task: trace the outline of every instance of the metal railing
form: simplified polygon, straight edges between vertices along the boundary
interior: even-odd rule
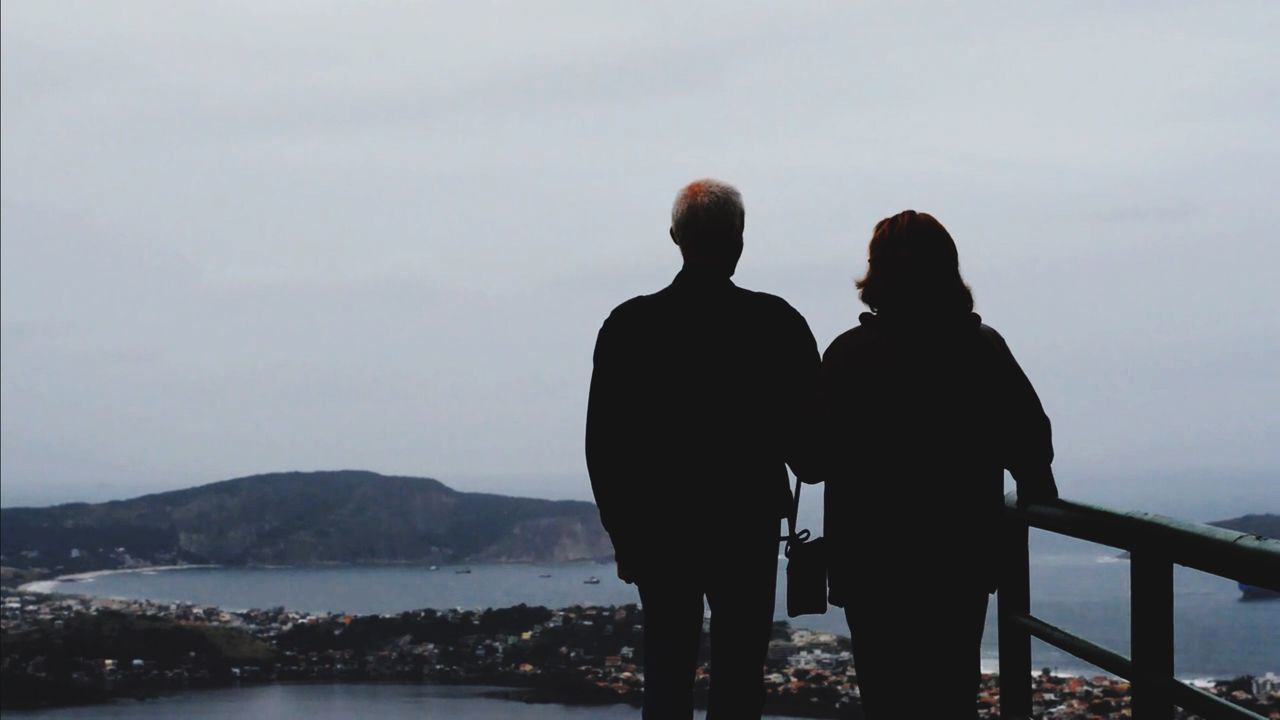
[[[1122,512],[1067,501],[1019,506],[1015,494],[1006,496],[998,602],[1001,716],[1008,718],[1032,717],[1031,642],[1032,636],[1131,682],[1134,720],[1168,720],[1177,706],[1205,718],[1264,718],[1174,678],[1173,564],[1177,564],[1244,583],[1280,592],[1280,541],[1146,513]],[[1028,531],[1031,527],[1129,551],[1130,555],[1131,591],[1131,657],[1126,657],[1049,624],[1030,614]]]

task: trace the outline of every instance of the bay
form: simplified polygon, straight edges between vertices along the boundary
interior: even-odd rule
[[[212,568],[107,574],[76,582],[60,582],[46,585],[54,591],[136,599],[191,602],[240,609],[282,606],[300,611],[381,614],[421,608],[484,608],[528,604],[560,608],[575,605],[616,605],[640,602],[635,587],[617,580],[610,563],[476,565],[432,570],[419,566]],[[1177,676],[1184,678],[1223,678],[1280,671],[1280,601],[1243,602],[1235,582],[1182,568],[1175,568],[1175,643]],[[1033,536],[1031,576],[1032,610],[1038,617],[1123,654],[1129,653],[1129,563],[1119,559],[1111,548],[1039,533]],[[1038,641],[1033,646],[1034,665],[1072,674],[1094,674],[1097,669]],[[824,615],[791,619],[792,626],[848,634],[842,613],[834,608]],[[992,601],[982,647],[984,670],[996,670],[998,640]],[[784,619],[785,571],[780,562],[778,584],[778,619]],[[948,588],[939,584],[936,602],[948,602]],[[928,648],[918,648],[922,667],[929,663]],[[863,592],[893,592],[884,588],[862,588]],[[583,583],[594,575],[600,584]]]

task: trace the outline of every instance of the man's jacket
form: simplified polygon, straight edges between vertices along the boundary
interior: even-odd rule
[[[596,345],[586,428],[586,454],[589,473],[601,517],[619,555],[653,554],[708,541],[729,540],[742,532],[778,532],[778,519],[789,510],[787,464],[799,475],[803,473],[819,360],[815,339],[801,315],[779,297],[738,288],[727,278],[685,270],[663,291],[629,300],[616,308],[601,327]]]

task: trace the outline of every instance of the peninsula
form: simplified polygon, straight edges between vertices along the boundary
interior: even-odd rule
[[[0,511],[0,563],[7,577],[22,580],[90,571],[174,564],[264,565],[495,562],[562,562],[611,558],[612,548],[592,502],[557,501],[457,491],[434,479],[346,470],[263,474],[107,503],[74,503],[41,508],[5,508]]]

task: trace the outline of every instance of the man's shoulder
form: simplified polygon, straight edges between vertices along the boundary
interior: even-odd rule
[[[754,311],[773,316],[784,322],[798,322],[807,324],[802,315],[789,303],[782,297],[765,292],[752,290],[735,286],[736,294],[745,302],[751,305]]]
[[[624,339],[646,334],[652,328],[661,324],[663,315],[667,312],[661,299],[662,291],[655,293],[633,297],[617,305],[604,320],[600,328],[599,341],[611,343],[625,342]]]
[[[678,315],[685,311],[679,295],[674,294],[669,286],[650,294],[640,295],[629,299],[616,306],[605,320],[605,326],[621,327],[636,323],[649,323],[655,316],[673,314]],[[732,297],[739,308],[756,317],[763,323],[773,322],[775,326],[782,325],[795,325],[807,328],[807,323],[801,314],[783,298],[769,293],[732,286]]]
[[[615,324],[624,323],[634,318],[642,317],[654,311],[659,302],[660,292],[633,297],[619,304],[613,309],[605,320],[605,324]]]

